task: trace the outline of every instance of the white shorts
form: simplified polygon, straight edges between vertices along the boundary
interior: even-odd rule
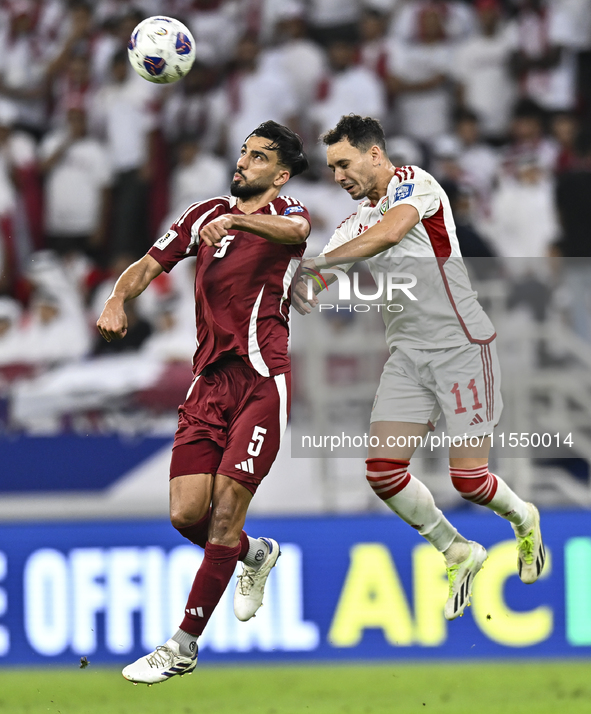
[[[421,350],[404,347],[395,347],[384,367],[371,414],[370,422],[393,421],[427,424],[433,428],[443,411],[449,436],[483,436],[491,433],[501,417],[503,405],[500,390],[500,367],[494,341],[485,345],[472,344],[444,349]]]

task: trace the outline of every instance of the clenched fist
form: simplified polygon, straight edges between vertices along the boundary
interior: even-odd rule
[[[97,322],[97,328],[102,337],[108,342],[121,339],[127,334],[128,324],[127,318],[122,301],[109,298],[105,304],[105,306]]]
[[[233,216],[230,214],[224,214],[219,216],[207,224],[199,233],[200,239],[204,241],[207,246],[214,246],[220,243],[223,238],[228,235],[233,226]]]

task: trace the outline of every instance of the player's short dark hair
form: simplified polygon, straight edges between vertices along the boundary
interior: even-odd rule
[[[307,170],[309,165],[307,157],[303,150],[303,143],[300,136],[287,127],[272,120],[269,120],[259,125],[249,136],[255,136],[267,139],[271,142],[267,148],[277,152],[279,163],[288,169],[291,177],[293,177]]]
[[[367,152],[372,146],[376,145],[386,154],[386,143],[384,131],[379,121],[371,117],[364,117],[354,114],[349,114],[342,117],[334,128],[321,135],[320,139],[326,145],[333,145],[345,139],[347,139],[351,145],[363,152]]]

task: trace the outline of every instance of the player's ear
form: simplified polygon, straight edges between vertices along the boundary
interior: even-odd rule
[[[379,146],[373,145],[370,150],[371,158],[372,156],[372,161],[374,165],[378,164],[382,161],[383,157],[383,153]]]
[[[283,186],[290,178],[290,172],[286,169],[280,169],[275,179],[274,184],[277,187]]]

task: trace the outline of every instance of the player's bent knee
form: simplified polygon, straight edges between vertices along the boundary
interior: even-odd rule
[[[175,529],[186,528],[195,524],[205,517],[209,510],[209,504],[185,503],[177,499],[173,499],[170,504],[169,515],[171,523]]]
[[[408,483],[411,477],[407,470],[410,462],[407,460],[402,460],[370,458],[366,460],[366,478],[370,486],[377,496],[383,500],[387,500],[401,491]]]
[[[200,518],[193,513],[187,510],[170,508],[170,520],[173,527],[178,530],[195,524]]]
[[[459,492],[463,499],[481,505],[485,505],[491,501],[495,494],[497,489],[497,480],[495,476],[488,471],[488,465],[472,469],[458,469],[450,468],[450,474],[453,486]]]

